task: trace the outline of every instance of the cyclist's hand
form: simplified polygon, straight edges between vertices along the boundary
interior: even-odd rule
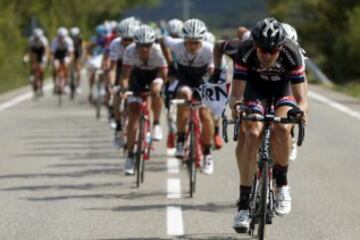
[[[177,77],[178,75],[178,71],[175,67],[173,62],[172,62],[168,64],[168,75],[170,76]]]
[[[306,124],[308,120],[308,118],[306,112],[302,111],[299,107],[295,107],[291,109],[287,112],[287,115],[289,119],[300,120],[301,122]]]
[[[210,77],[208,81],[211,83],[218,83],[220,79],[220,77],[222,70],[218,68],[215,68],[213,73]]]
[[[241,102],[237,102],[234,106],[232,110],[232,116],[233,120],[235,120],[241,116],[239,115],[245,114],[248,108]]]

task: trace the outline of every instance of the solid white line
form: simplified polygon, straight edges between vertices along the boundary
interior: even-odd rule
[[[167,181],[167,198],[172,199],[180,198],[181,196],[181,184],[180,179],[176,178],[169,178]]]
[[[174,158],[170,158],[168,159],[167,160],[167,169],[169,174],[178,174],[179,172],[179,161],[181,160]]]
[[[26,93],[25,93],[16,97],[11,100],[4,103],[0,104],[0,112],[5,110],[18,104],[24,101],[31,99],[33,95],[33,92],[28,92]],[[53,84],[51,83],[49,84],[44,85],[44,89],[43,87],[44,92],[48,91],[51,89],[52,89]]]
[[[183,220],[181,207],[169,206],[167,208],[167,235],[174,236],[184,235],[184,233]]]
[[[353,110],[346,106],[332,100],[326,97],[311,91],[308,92],[309,97],[315,100],[325,104],[335,109],[359,120],[360,120],[360,113]]]

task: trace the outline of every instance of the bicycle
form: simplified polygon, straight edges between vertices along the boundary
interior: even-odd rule
[[[56,74],[56,78],[55,85],[56,93],[58,96],[58,106],[60,107],[62,104],[62,96],[64,93],[64,88],[66,84],[67,80],[67,71],[66,67],[64,63],[60,63],[59,67],[57,70]]]
[[[225,142],[228,142],[227,127],[230,124],[234,124],[234,131],[233,140],[238,141],[239,132],[241,121],[247,121],[264,122],[264,130],[261,143],[258,154],[258,170],[254,177],[250,198],[250,224],[249,235],[255,238],[255,230],[257,224],[258,226],[257,233],[257,237],[259,240],[263,240],[265,236],[265,232],[266,224],[271,224],[272,220],[275,215],[275,201],[272,174],[273,160],[270,151],[270,144],[271,126],[273,123],[290,124],[298,124],[299,128],[297,145],[301,146],[303,142],[305,134],[304,124],[301,119],[303,115],[302,111],[298,110],[295,116],[289,114],[286,118],[274,116],[272,112],[272,101],[267,101],[266,108],[268,113],[262,116],[258,115],[253,115],[246,107],[235,120],[231,121],[226,118],[225,114],[223,114],[223,135]]]
[[[77,77],[76,68],[75,62],[73,62],[70,66],[70,77],[69,81],[70,80],[69,84],[70,92],[70,100],[73,100],[75,96],[76,92],[77,85],[76,78]]]
[[[145,161],[149,161],[152,147],[153,140],[151,134],[150,116],[150,112],[148,106],[147,99],[150,93],[145,93],[135,97],[137,97],[140,104],[140,112],[139,127],[136,135],[135,144],[135,167],[136,183],[136,187],[139,188],[140,184],[144,182],[145,168]],[[126,92],[125,95],[129,96],[133,94],[132,92]]]
[[[104,100],[106,93],[104,83],[104,75],[103,70],[99,69],[97,69],[95,73],[95,77],[96,81],[95,86],[96,84],[96,96],[95,103],[96,117],[98,120],[101,116],[101,106],[104,102]]]
[[[199,109],[202,105],[202,103],[194,99],[190,101],[183,99],[175,99],[170,101],[172,105],[183,105],[190,108],[190,119],[188,123],[188,126],[186,134],[185,149],[185,156],[183,160],[186,164],[188,172],[189,180],[189,192],[191,199],[195,193],[196,187],[196,174],[197,170],[200,166],[200,162],[202,157],[201,149],[200,136],[201,135],[200,130],[200,123],[197,109]]]

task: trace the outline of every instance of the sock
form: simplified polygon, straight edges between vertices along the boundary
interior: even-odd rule
[[[116,121],[116,131],[122,131],[122,126],[121,121]]]
[[[217,126],[216,125],[214,133],[215,135],[219,135],[219,127]]]
[[[238,205],[238,211],[242,210],[246,210],[250,208],[250,196],[252,187],[250,186],[246,186],[240,185],[240,195]]]
[[[181,132],[177,134],[177,143],[184,143],[185,141],[185,133],[183,132]]]
[[[211,150],[209,149],[211,149],[211,145],[203,145],[203,154],[206,155],[210,155]]]
[[[275,164],[273,168],[273,177],[276,181],[276,185],[279,187],[286,186],[287,184],[287,177],[288,165],[286,166],[282,166],[278,164]]]
[[[160,123],[160,121],[158,120],[154,120],[153,125],[159,125]]]

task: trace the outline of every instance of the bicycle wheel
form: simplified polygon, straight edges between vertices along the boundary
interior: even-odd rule
[[[74,69],[71,69],[70,78],[70,99],[73,100],[75,96],[76,87],[75,80],[75,73]]]
[[[137,141],[136,161],[136,184],[137,188],[139,188],[141,180],[142,171],[143,165],[143,152],[142,147],[143,149],[144,131],[144,126],[145,120],[143,115],[141,113],[140,120],[140,124]]]
[[[146,120],[144,116],[141,119],[141,123],[139,124],[143,124],[143,134],[144,132],[143,139],[147,142],[146,146],[144,143],[143,149],[144,148],[141,155],[141,170],[140,168],[141,174],[141,183],[145,182],[144,181],[145,165],[145,155],[147,155],[147,159],[149,157],[150,153],[151,140],[145,139],[148,137],[148,133],[150,136],[150,125],[148,121],[149,120]]]
[[[61,107],[62,103],[62,96],[63,92],[61,80],[62,81],[59,77],[58,82],[58,87],[57,91],[59,92],[57,92],[58,98],[58,107]]]
[[[96,100],[96,118],[99,119],[101,115],[101,82],[98,80],[96,83],[96,89],[97,93]]]
[[[189,177],[189,189],[190,197],[192,198],[195,191],[196,179],[196,168],[195,164],[196,160],[196,144],[194,123],[192,122],[191,121],[189,129],[190,133],[190,138],[189,157],[187,162]]]
[[[259,209],[260,207],[259,215],[259,219],[258,236],[259,240],[264,240],[265,234],[266,219],[267,211],[267,200],[268,194],[267,196],[268,186],[268,170],[269,166],[267,161],[264,161],[262,165],[262,171],[261,169],[262,177],[261,175],[260,198],[260,202]]]

